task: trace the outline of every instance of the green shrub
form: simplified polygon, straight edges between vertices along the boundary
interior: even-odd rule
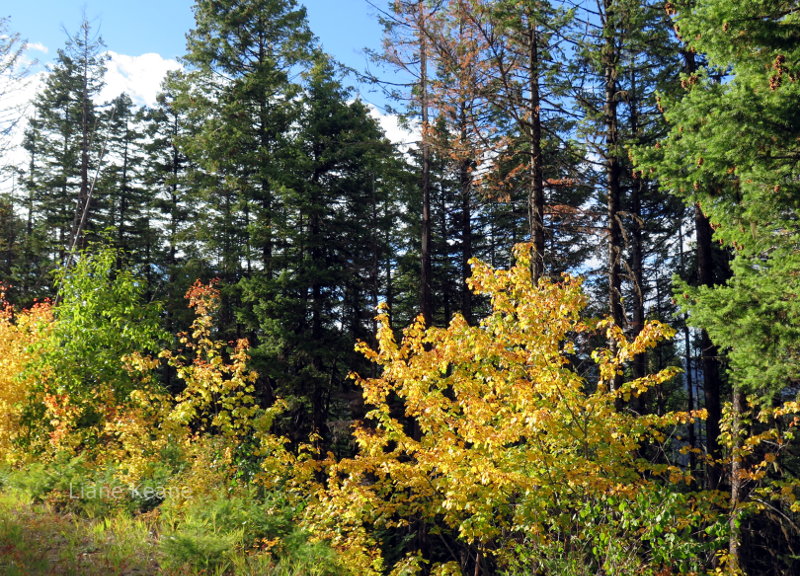
[[[34,462],[20,468],[7,472],[5,476],[4,489],[23,495],[32,502],[44,502],[53,506],[56,510],[73,512],[91,518],[99,518],[111,515],[120,511],[134,511],[138,505],[133,499],[134,492],[115,478],[114,470],[106,467],[94,467],[87,464],[83,456],[72,456],[68,454],[60,453],[51,462]]]
[[[161,550],[164,555],[163,567],[174,570],[185,569],[203,570],[207,573],[224,573],[231,565],[232,559],[236,552],[242,549],[243,535],[243,530],[219,532],[208,526],[187,525],[182,527],[170,534],[164,536],[161,541]]]
[[[310,542],[299,531],[294,534],[285,556],[280,558],[271,576],[340,576],[347,573],[338,561],[335,553],[327,544],[319,542]]]
[[[43,500],[45,495],[51,491],[55,481],[53,475],[49,473],[45,464],[40,462],[34,462],[22,468],[9,470],[5,476],[4,489],[8,490],[13,493],[19,493],[24,495],[34,501],[39,501]]]
[[[171,569],[205,570],[212,573],[232,570],[236,574],[252,574],[322,576],[334,576],[342,573],[333,552],[327,545],[309,542],[305,533],[298,529],[295,517],[297,511],[287,500],[283,494],[274,492],[260,493],[254,488],[242,488],[209,500],[191,502],[186,508],[173,507],[173,503],[168,500],[164,503],[162,521],[168,528],[161,542],[165,566]]]

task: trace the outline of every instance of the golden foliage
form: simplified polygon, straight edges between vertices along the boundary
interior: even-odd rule
[[[470,287],[491,299],[491,314],[472,327],[458,314],[446,328],[425,328],[421,318],[406,328],[398,342],[384,310],[378,317],[377,349],[360,342],[357,349],[383,368],[379,378],[355,377],[371,410],[354,432],[360,451],[356,457],[332,464],[328,484],[308,514],[308,525],[338,548],[355,573],[378,574],[384,567],[375,533],[422,524],[435,531],[443,528],[454,532],[462,543],[503,563],[520,535],[543,542],[548,540],[548,526],[554,519],[594,498],[633,497],[655,478],[680,472],[674,467],[653,465],[639,456],[639,449],[646,441],[655,441],[663,428],[675,426],[698,415],[680,413],[647,419],[617,406],[676,375],[672,368],[625,383],[619,390],[610,390],[608,384],[623,369],[624,363],[674,333],[668,326],[651,321],[632,342],[610,321],[591,322],[581,317],[586,301],[579,279],[565,276],[562,280],[531,282],[528,245],[516,247],[517,264],[509,270],[497,270],[475,260]],[[577,343],[600,331],[615,345],[591,352],[599,379],[591,380],[580,372]],[[393,567],[405,574],[412,556]],[[431,568],[447,574],[452,563]]]
[[[53,319],[50,305],[46,302],[36,304],[32,308],[17,313],[5,299],[5,288],[0,284],[0,416],[0,457],[10,463],[24,459],[25,454],[16,448],[15,441],[20,435],[26,433],[22,429],[22,412],[28,399],[28,393],[31,375],[24,375],[25,368],[37,352],[35,346],[45,338]],[[58,399],[54,397],[49,399],[54,405],[58,405]],[[52,418],[58,417],[53,413]],[[58,430],[58,421],[55,428]]]
[[[800,481],[784,467],[793,460],[798,436],[797,428],[800,423],[800,401],[792,399],[776,405],[765,405],[754,395],[747,398],[741,413],[735,414],[729,402],[724,406],[720,440],[731,452],[731,456],[739,460],[741,467],[737,472],[742,485],[742,491],[748,494],[748,499],[738,504],[745,511],[781,510],[785,509],[795,513],[800,512]]]
[[[197,281],[185,295],[196,315],[189,331],[178,335],[181,352],[165,350],[158,355],[172,367],[185,386],[176,398],[157,387],[153,374],[159,365],[159,360],[134,354],[125,359],[130,370],[143,380],[139,389],[131,394],[129,403],[106,428],[117,440],[117,449],[106,448],[111,460],[118,462],[124,480],[132,484],[153,473],[169,453],[184,471],[173,480],[177,487],[190,487],[194,498],[210,494],[237,473],[237,457],[260,458],[263,470],[260,479],[263,485],[277,485],[289,475],[293,462],[283,439],[270,433],[271,422],[283,407],[280,403],[267,409],[259,407],[253,395],[257,373],[249,368],[249,347],[246,340],[237,341],[231,349],[225,342],[214,338],[214,316],[219,307],[220,295],[213,283],[205,285]],[[245,446],[247,453],[237,454]]]

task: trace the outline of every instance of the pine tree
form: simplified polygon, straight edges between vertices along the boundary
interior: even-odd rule
[[[578,105],[581,133],[589,155],[585,161],[587,166],[594,164],[597,170],[592,175],[597,193],[596,212],[604,214],[605,279],[598,283],[605,291],[606,307],[616,324],[634,335],[640,331],[646,317],[656,307],[647,305],[657,293],[657,283],[649,279],[648,268],[659,268],[670,255],[665,246],[674,245],[677,202],[670,203],[647,173],[635,171],[626,149],[640,143],[654,142],[665,131],[657,107],[656,91],[672,92],[677,84],[681,63],[678,47],[670,32],[668,18],[657,2],[636,3],[625,0],[603,0],[596,15],[591,7],[583,6],[575,21],[580,24],[574,31],[573,87],[570,93]],[[647,356],[634,358],[631,367],[637,377],[647,371]],[[640,398],[636,409],[644,411],[646,398]]]
[[[458,2],[460,19],[473,30],[472,35],[481,39],[476,48],[478,53],[471,90],[482,96],[483,106],[472,112],[478,116],[492,118],[495,132],[500,135],[497,145],[503,168],[493,170],[506,190],[520,189],[525,191],[529,234],[536,255],[533,259],[533,278],[536,282],[546,271],[546,262],[556,261],[556,255],[547,255],[545,222],[547,181],[559,178],[556,153],[546,154],[548,136],[551,144],[558,139],[562,125],[555,101],[564,81],[559,62],[561,56],[558,44],[564,28],[569,22],[568,13],[547,2],[527,3],[522,10],[514,2]],[[476,136],[484,141],[492,136],[485,134]]]
[[[23,118],[23,109],[17,102],[19,93],[29,84],[28,74],[29,69],[26,65],[23,55],[26,43],[19,34],[14,32],[11,28],[9,18],[0,17],[0,160],[0,171],[5,171],[5,155],[12,145],[11,137]]]
[[[16,281],[16,269],[25,263],[20,261],[24,258],[23,248],[24,244],[24,223],[15,213],[13,199],[10,194],[0,194],[0,274],[4,287],[8,284],[14,285]]]
[[[142,110],[141,114],[144,125],[145,142],[144,147],[146,155],[144,174],[145,185],[153,191],[153,205],[162,228],[162,237],[164,241],[162,258],[169,269],[178,263],[178,252],[190,253],[192,245],[185,237],[191,221],[195,219],[189,203],[189,196],[187,172],[189,168],[188,160],[179,148],[178,144],[186,129],[187,122],[176,107],[174,102],[175,94],[165,89],[158,95],[155,106]],[[165,87],[170,85],[167,79]]]
[[[94,100],[102,87],[105,70],[102,40],[94,35],[85,17],[77,34],[69,37],[65,48],[58,51],[57,59],[46,77],[43,89],[34,100],[35,121],[27,129],[26,146],[32,160],[26,182],[35,200],[38,224],[45,230],[51,254],[58,260],[63,260],[68,251],[83,245],[86,236],[96,222],[94,213],[96,205],[92,198],[93,179],[99,164],[102,146],[98,128],[99,120]]]
[[[13,303],[29,302],[35,295],[32,281],[38,271],[35,263],[34,244],[29,224],[24,217],[29,199],[22,181],[25,173],[17,166],[7,165],[7,155],[13,144],[14,137],[24,117],[24,105],[19,103],[19,97],[30,84],[29,69],[24,58],[25,42],[18,33],[13,32],[8,18],[0,17],[0,185],[4,189],[0,195],[0,281],[4,283],[7,298]]]
[[[195,132],[182,139],[183,150],[201,169],[196,182],[204,191],[204,199],[210,210],[205,240],[218,253],[218,266],[226,282],[236,282],[242,269],[259,269],[268,277],[273,274],[272,258],[277,240],[273,236],[273,220],[280,211],[281,167],[280,145],[297,113],[294,100],[299,88],[291,79],[309,58],[312,39],[305,20],[305,11],[292,0],[249,0],[245,2],[199,0],[195,7],[195,29],[187,36],[186,73],[174,86],[177,93],[176,106],[187,114]]]
[[[191,170],[188,176],[195,204],[202,207],[203,216],[194,228],[195,237],[202,248],[203,257],[222,280],[221,324],[227,328],[230,337],[243,335],[236,311],[241,303],[240,281],[245,277],[260,275],[268,285],[279,273],[274,260],[285,247],[276,232],[283,217],[288,157],[285,144],[298,114],[297,96],[300,88],[295,78],[307,65],[313,40],[306,23],[305,12],[294,0],[199,0],[195,7],[195,27],[187,36],[186,68],[183,73],[172,76],[168,89],[175,94],[174,107],[186,120],[186,131],[177,139],[180,150],[189,159]],[[271,299],[275,294],[263,293],[262,298]]]
[[[151,291],[165,301],[166,322],[168,331],[174,333],[191,323],[191,316],[185,305],[184,295],[196,278],[214,277],[205,263],[197,229],[201,224],[196,195],[192,193],[189,175],[193,169],[188,159],[178,146],[188,129],[188,120],[175,105],[175,94],[168,89],[170,81],[166,80],[162,91],[158,96],[155,105],[140,112],[144,136],[143,146],[145,155],[142,178],[144,187],[148,192],[153,221],[151,232],[157,233],[156,240],[157,247],[152,257],[158,270],[151,280]]]
[[[389,12],[384,12],[381,21],[384,27],[384,52],[375,58],[389,64],[395,71],[410,76],[410,80],[403,87],[405,91],[392,90],[392,96],[405,104],[404,119],[419,122],[420,139],[418,145],[418,186],[419,196],[418,211],[419,247],[414,252],[418,253],[417,309],[429,324],[432,320],[434,313],[433,274],[433,252],[432,183],[431,166],[433,150],[431,144],[434,123],[431,107],[431,87],[434,65],[431,61],[431,47],[427,27],[433,11],[432,3],[426,0],[393,0]]]
[[[104,212],[101,218],[108,230],[112,230],[113,243],[120,254],[126,258],[128,265],[142,269],[142,275],[152,284],[155,243],[155,230],[153,226],[151,211],[151,190],[145,187],[144,176],[144,134],[138,112],[128,94],[122,94],[111,102],[109,108],[103,114],[104,161],[97,186],[100,206]]]

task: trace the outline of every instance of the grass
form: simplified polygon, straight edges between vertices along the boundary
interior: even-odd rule
[[[0,574],[7,576],[85,576],[159,574],[156,537],[143,520],[123,517],[91,520],[70,514],[55,513],[47,504],[34,504],[14,494],[0,494]]]
[[[330,550],[321,545],[301,543],[290,553],[277,558],[268,551],[247,549],[242,528],[235,530],[223,530],[210,526],[205,531],[202,524],[189,522],[184,527],[175,525],[175,520],[162,518],[159,509],[133,516],[126,512],[119,512],[111,516],[93,518],[62,510],[44,502],[35,502],[23,492],[11,490],[0,491],[0,576],[197,576],[330,576],[338,573]]]

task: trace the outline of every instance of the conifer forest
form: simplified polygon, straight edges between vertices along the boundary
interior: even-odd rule
[[[349,70],[324,51],[299,0],[195,0],[180,69],[167,74],[155,105],[139,106],[127,94],[101,101],[109,48],[88,19],[66,37],[25,110],[0,105],[0,575],[537,576],[800,575],[800,37],[800,5],[788,0],[376,0],[370,6],[384,29],[384,43],[371,49],[369,70]],[[0,100],[30,80],[23,39],[9,18],[0,19]],[[405,141],[388,138],[377,115],[396,114],[408,129]],[[356,76],[389,102],[381,113],[350,86]]]

